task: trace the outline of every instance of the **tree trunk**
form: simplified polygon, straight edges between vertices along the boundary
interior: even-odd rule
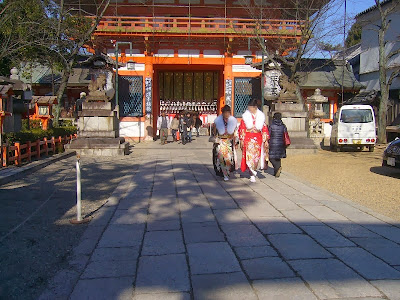
[[[304,99],[302,95],[300,86],[297,82],[296,84],[296,91],[295,91],[297,99],[299,104],[304,104]]]
[[[56,108],[54,114],[54,123],[57,127],[59,124],[59,120],[61,111],[63,107],[63,96],[66,89],[74,60],[71,60],[66,67],[65,65],[64,67],[64,71],[61,80],[60,85],[57,91],[57,103]]]
[[[387,114],[389,94],[389,89],[387,81],[387,68],[386,70],[387,63],[387,59],[385,51],[385,34],[386,30],[384,28],[386,24],[382,24],[378,33],[379,49],[379,76],[380,90],[381,94],[378,113],[378,142],[381,144],[386,144],[387,142],[386,132],[387,120]],[[386,20],[382,20],[382,23]]]

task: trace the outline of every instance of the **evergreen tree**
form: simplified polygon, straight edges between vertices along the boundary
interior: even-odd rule
[[[362,29],[359,23],[354,23],[350,29],[349,31],[346,39],[345,42],[347,48],[355,45],[361,42],[361,35]]]

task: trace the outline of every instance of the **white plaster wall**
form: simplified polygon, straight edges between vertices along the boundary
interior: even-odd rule
[[[132,70],[137,71],[144,71],[145,69],[145,64],[139,63],[135,63],[134,65],[134,69]],[[123,66],[125,67],[119,67],[118,69],[119,71],[124,70],[128,70],[127,66]]]
[[[123,137],[144,137],[145,135],[145,126],[144,122],[120,122],[120,136]]]
[[[232,72],[250,72],[261,73],[261,70],[259,70],[250,66],[251,65],[232,65]]]
[[[204,57],[217,58],[221,58],[225,56],[223,54],[222,56],[219,50],[218,50],[205,50],[203,51],[203,55]]]
[[[174,50],[172,49],[159,49],[157,54],[154,54],[154,56],[163,57],[174,57]]]
[[[378,19],[378,15],[375,13],[371,13],[361,18],[362,30],[360,65],[360,81],[365,85],[367,90],[373,90],[371,89],[379,90],[379,57],[378,36],[377,27],[380,23]],[[391,21],[390,26],[385,37],[387,42],[386,49],[386,53],[390,53],[392,51],[400,48],[399,36],[400,20],[400,12],[398,11],[391,14],[389,18]],[[389,60],[389,67],[398,66],[400,65],[400,55],[398,55]],[[400,82],[398,78],[392,84],[391,89],[400,89]],[[387,73],[390,75],[391,71]]]
[[[200,50],[194,49],[179,49],[178,52],[178,57],[199,57],[200,55]]]

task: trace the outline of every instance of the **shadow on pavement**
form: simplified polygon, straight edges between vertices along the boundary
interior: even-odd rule
[[[211,165],[202,163],[192,157],[187,159],[182,151],[166,159],[148,159],[138,165],[122,160],[117,163],[99,162],[83,165],[86,204],[96,203],[96,210],[112,192],[125,176],[137,169],[137,175],[121,189],[129,193],[114,203],[107,203],[98,210],[91,224],[75,228],[65,221],[74,214],[70,211],[74,204],[74,175],[67,176],[61,184],[62,176],[53,177],[57,170],[53,174],[43,174],[43,180],[22,182],[20,187],[10,187],[6,197],[2,188],[0,204],[7,214],[2,225],[2,235],[17,224],[9,216],[16,216],[26,203],[38,196],[44,190],[57,188],[56,196],[38,214],[1,244],[1,253],[0,296],[9,299],[36,299],[48,284],[47,288],[41,299],[271,299],[311,299],[372,297],[389,299],[398,295],[400,283],[400,224],[387,222],[337,199],[333,195],[312,188],[285,176],[278,179],[271,176],[271,168],[253,185],[248,184],[247,176],[240,173],[228,183],[215,178]],[[39,181],[42,187],[33,198],[25,197]],[[60,175],[69,172],[63,169]],[[14,200],[19,204],[12,206]]]

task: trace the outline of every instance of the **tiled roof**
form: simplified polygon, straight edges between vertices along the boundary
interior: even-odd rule
[[[347,63],[343,64],[343,60],[321,59],[302,59],[297,72],[301,88],[306,88],[313,89],[318,88],[341,89],[342,85],[346,89],[360,90],[364,86],[357,80],[352,72],[348,68]],[[251,65],[261,70],[261,63]],[[268,65],[268,62],[264,63]],[[342,76],[344,71],[344,77]]]
[[[368,13],[376,9],[377,7],[378,6],[374,5],[369,8],[363,11],[356,15],[356,18],[360,16]],[[391,2],[393,1],[391,0],[385,0],[381,2],[381,6],[382,6]]]
[[[52,78],[54,79],[54,83],[57,84],[61,81],[61,74],[58,72],[54,72],[53,75],[49,67],[42,66],[38,66],[33,69],[32,74],[32,78],[23,77],[20,79],[26,83],[39,84],[52,84]],[[87,86],[90,82],[89,69],[85,68],[73,68],[73,69],[69,77],[68,84],[70,86]]]
[[[32,96],[31,104],[32,103],[46,104],[50,104],[52,105],[57,103],[57,96]]]

